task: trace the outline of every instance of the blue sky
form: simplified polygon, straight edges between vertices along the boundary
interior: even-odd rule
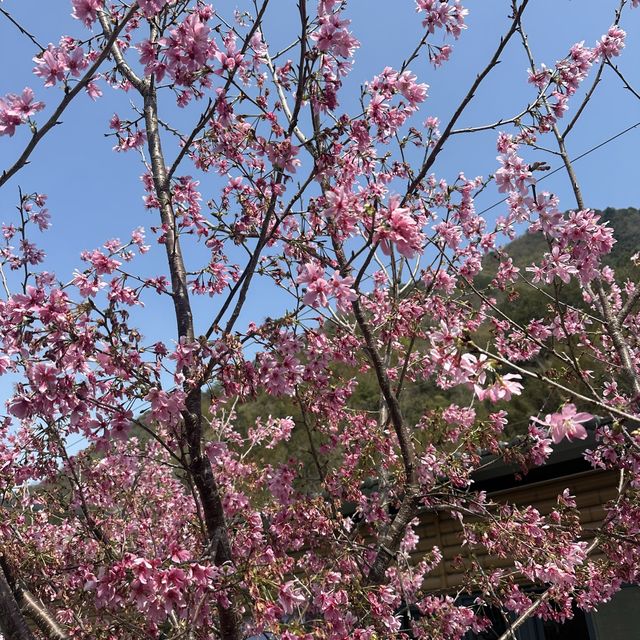
[[[127,113],[132,97],[103,86],[104,96],[95,103],[82,94],[66,112],[62,122],[33,153],[32,163],[6,185],[0,194],[0,219],[11,219],[19,191],[47,193],[54,227],[39,239],[48,254],[47,268],[65,281],[80,264],[79,254],[84,249],[97,247],[111,237],[127,238],[132,228],[157,224],[157,218],[143,208],[139,157],[134,154],[117,154],[112,151],[113,139],[104,137],[113,112]],[[499,38],[508,26],[509,1],[505,0],[468,0],[468,29],[454,45],[452,61],[436,72],[424,58],[412,63],[411,70],[430,86],[429,96],[415,124],[419,125],[430,114],[446,121],[471,82],[491,56]],[[352,30],[362,44],[340,108],[349,113],[363,83],[388,65],[398,68],[422,35],[413,0],[351,0],[347,14],[352,20]],[[524,18],[536,59],[550,66],[580,39],[591,47],[611,23],[616,2],[601,0],[532,0]],[[637,150],[640,139],[640,127],[576,164],[587,204],[594,208],[640,206]],[[526,81],[528,64],[516,39],[508,47],[502,62],[483,85],[459,124],[464,127],[485,124],[504,116],[517,114],[535,94]],[[627,92],[611,72],[605,73],[601,87],[567,143],[573,157],[640,120],[640,102]],[[60,99],[60,88],[46,89],[31,72],[37,49],[0,15],[0,54],[4,63],[0,83],[0,96],[29,86],[51,107]],[[70,17],[71,7],[69,0],[4,0],[3,6],[44,44],[57,41],[62,33],[86,38],[85,28]],[[496,169],[495,131],[457,137],[447,144],[433,171],[452,182],[461,170],[469,176],[487,175]],[[298,27],[295,0],[274,0],[265,25],[265,36],[274,51],[294,38]],[[620,66],[634,86],[640,87],[640,9],[625,12],[622,25],[629,34]],[[139,325],[150,340],[172,340],[175,331],[167,301],[149,297]],[[257,280],[243,318],[259,320],[278,313],[288,300]],[[0,168],[10,165],[27,140],[27,129],[12,138],[0,138]],[[546,182],[544,188],[560,195],[563,209],[574,206],[566,180],[561,171]],[[162,248],[155,245],[149,255],[138,262],[139,271],[150,276],[162,268]],[[198,118],[194,110],[179,111],[169,105],[166,112],[183,129]],[[215,304],[208,299],[198,301],[202,329],[215,313]],[[500,197],[490,188],[475,203],[479,210],[494,203]],[[213,5],[229,16],[235,3],[226,2]],[[214,179],[206,176],[202,181],[209,193],[216,192]],[[0,381],[0,401],[9,394],[9,383]],[[500,215],[504,210],[497,206],[490,216]]]

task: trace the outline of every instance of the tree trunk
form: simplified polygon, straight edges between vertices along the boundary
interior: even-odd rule
[[[0,629],[6,640],[34,640],[34,636],[28,626],[15,597],[4,568],[4,558],[0,557]]]

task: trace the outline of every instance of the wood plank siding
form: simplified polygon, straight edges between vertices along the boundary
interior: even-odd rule
[[[504,489],[491,492],[488,496],[495,501],[513,504],[520,506],[531,505],[546,516],[557,504],[557,496],[567,488],[575,498],[581,517],[581,523],[588,538],[588,532],[596,530],[601,524],[605,516],[605,504],[617,496],[618,473],[610,471],[592,470],[521,486],[510,486]],[[422,516],[416,532],[420,539],[415,552],[416,559],[429,552],[434,546],[438,547],[443,555],[443,561],[437,569],[428,576],[425,585],[427,589],[435,591],[449,591],[460,585],[462,577],[460,569],[455,567],[453,561],[458,556],[464,557],[469,551],[461,546],[461,528],[459,522],[446,513],[429,513]],[[508,559],[493,558],[479,552],[477,556],[486,568],[508,567],[512,564]]]

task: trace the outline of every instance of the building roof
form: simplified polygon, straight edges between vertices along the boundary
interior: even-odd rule
[[[586,451],[596,447],[595,429],[609,421],[600,418],[596,418],[590,422],[584,425],[587,431],[587,438],[582,440],[563,440],[559,443],[554,445],[552,452],[544,465],[531,469],[525,474],[517,464],[507,462],[500,456],[488,453],[483,455],[480,468],[473,473],[474,489],[492,492],[526,485],[583,472],[593,470],[592,466],[584,457]]]

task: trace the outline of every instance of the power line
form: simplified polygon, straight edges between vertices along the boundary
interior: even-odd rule
[[[636,128],[640,125],[640,120],[634,124],[621,131],[593,147],[572,159],[571,158],[571,163],[575,162],[583,158]],[[508,200],[508,196],[505,197],[479,212],[477,215],[482,215]],[[563,165],[552,170],[536,181],[539,183],[565,168]]]

